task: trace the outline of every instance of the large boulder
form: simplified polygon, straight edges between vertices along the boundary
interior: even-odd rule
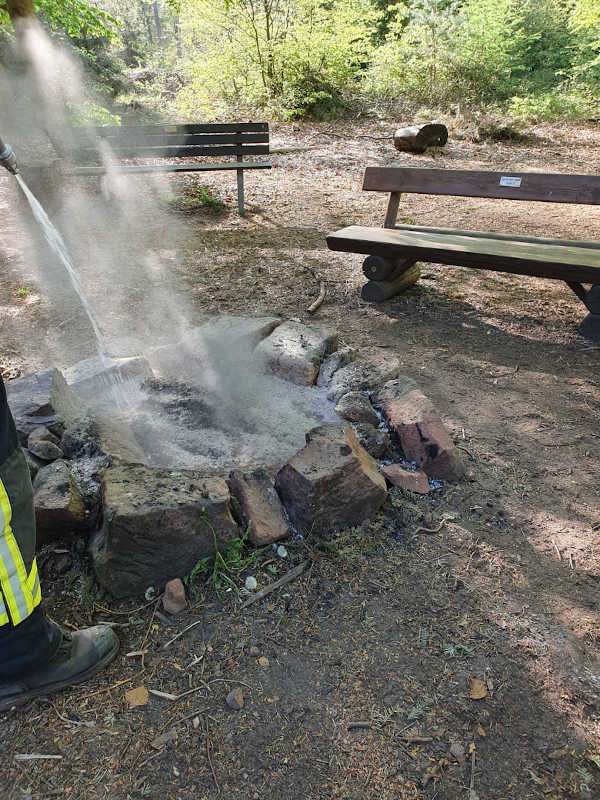
[[[91,550],[96,574],[100,583],[117,598],[124,598],[142,593],[149,586],[160,587],[173,577],[186,575],[200,559],[215,556],[215,542],[219,549],[239,533],[230,511],[230,494],[226,483],[222,478],[205,477],[195,471],[175,471],[132,464],[108,468],[103,479],[103,527],[92,539]]]
[[[60,438],[65,427],[75,421],[81,414],[81,406],[69,388],[61,372],[53,367],[37,373],[32,373],[6,383],[6,390],[9,406],[13,415],[21,445],[26,446],[29,435],[37,426],[44,426]]]
[[[277,473],[276,486],[291,521],[298,531],[306,535],[312,531],[319,535],[331,533],[347,527],[358,525],[373,515],[385,501],[387,494],[385,480],[379,472],[375,461],[360,445],[352,428],[348,424],[315,428],[306,435],[307,444]]]
[[[453,443],[438,413],[429,399],[419,389],[414,381],[406,377],[402,377],[396,380],[388,382],[377,394],[376,402],[388,421],[390,428],[398,435],[405,457],[412,461],[430,477],[455,482],[463,475],[464,467],[457,449]]]
[[[289,321],[277,327],[256,349],[257,356],[262,360],[267,371],[281,378],[299,385],[311,386],[316,382],[322,362],[337,346],[337,334],[332,331]]]
[[[283,507],[274,486],[274,481],[267,471],[261,468],[247,472],[235,470],[230,473],[228,483],[232,496],[238,501],[244,524],[250,524],[248,538],[255,546],[265,546],[288,536],[290,531]]]
[[[86,530],[86,511],[83,499],[71,472],[69,464],[63,460],[57,460],[52,463],[39,469],[33,482],[35,515],[36,519],[37,545],[42,546],[53,540],[81,533]]]

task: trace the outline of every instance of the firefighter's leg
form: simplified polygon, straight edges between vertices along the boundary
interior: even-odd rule
[[[85,680],[110,661],[118,651],[118,639],[110,628],[99,626],[68,634],[46,618],[41,607],[41,592],[35,557],[35,521],[32,488],[28,468],[18,442],[14,424],[7,404],[4,386],[0,376],[0,710]]]
[[[28,468],[18,442],[15,426],[8,408],[4,386],[0,377],[0,679],[28,671],[48,660],[55,653],[61,637],[45,617],[40,606],[41,594],[35,558],[35,523],[31,482]]]

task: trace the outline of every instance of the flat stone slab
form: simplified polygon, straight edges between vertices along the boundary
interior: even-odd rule
[[[244,524],[251,524],[248,537],[251,543],[257,546],[265,546],[288,536],[290,532],[289,523],[285,515],[284,509],[275,488],[273,479],[264,468],[246,472],[236,470],[232,471],[229,477],[228,484],[232,495],[238,501],[244,520]]]
[[[418,470],[412,471],[404,468],[398,464],[392,464],[381,467],[381,472],[390,483],[394,486],[403,488],[409,491],[424,495],[429,493],[429,480],[425,472]]]
[[[123,598],[141,594],[150,586],[161,587],[174,576],[185,577],[200,559],[215,556],[215,541],[220,548],[240,533],[231,515],[229,490],[224,479],[204,476],[194,471],[179,471],[135,465],[121,465],[107,469],[103,479],[103,528],[94,536],[90,548],[98,581],[115,597]]]
[[[279,472],[276,479],[276,487],[292,523],[300,533],[309,534],[312,530],[317,535],[329,534],[348,527],[359,525],[374,514],[386,500],[387,492],[385,480],[378,470],[376,462],[360,445],[352,428],[347,424],[317,428],[307,434],[307,444]]]
[[[266,370],[272,374],[299,385],[310,386],[315,384],[323,360],[337,347],[337,334],[333,331],[289,321],[281,324],[265,339],[256,347],[256,354],[262,361]]]
[[[65,427],[73,423],[82,413],[81,405],[68,386],[61,372],[53,367],[37,373],[29,374],[17,379],[5,382],[6,392],[9,406],[14,418],[21,445],[26,446],[29,435],[36,427],[43,425],[60,438]]]
[[[37,540],[38,547],[56,539],[86,531],[86,517],[84,501],[73,477],[68,463],[63,460],[57,460],[52,463],[39,469],[33,482]]]
[[[465,471],[457,449],[451,439],[438,413],[431,402],[420,390],[414,381],[406,377],[402,377],[396,380],[388,382],[377,395],[376,402],[387,419],[390,427],[399,437],[405,457],[412,461],[430,477],[454,482],[458,481]]]
[[[145,379],[154,376],[148,360],[141,356],[103,360],[99,355],[90,358],[83,360],[64,370],[64,377],[71,390],[85,401],[93,401],[100,395],[110,392],[112,388],[117,387],[127,381],[136,380],[140,383]]]
[[[400,360],[394,355],[378,348],[364,348],[358,352],[355,360],[335,371],[330,382],[327,395],[329,399],[338,402],[346,393],[367,390],[375,390],[387,382],[398,376],[401,367]]]

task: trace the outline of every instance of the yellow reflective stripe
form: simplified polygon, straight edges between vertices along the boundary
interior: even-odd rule
[[[5,604],[0,596],[0,626],[8,624],[9,620],[8,613],[7,615]]]
[[[17,625],[33,612],[34,604],[32,595],[27,582],[27,575],[24,563],[10,524],[12,519],[12,511],[9,499],[3,483],[0,478],[0,587],[13,624]]]
[[[36,560],[34,557],[28,579],[28,586],[32,599],[34,609],[41,601],[41,589]]]

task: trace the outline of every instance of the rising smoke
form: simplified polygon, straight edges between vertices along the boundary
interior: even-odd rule
[[[264,373],[252,352],[252,339],[242,342],[238,324],[225,322],[193,332],[199,323],[176,276],[174,257],[191,234],[167,209],[169,176],[154,174],[135,175],[120,173],[105,144],[91,134],[89,143],[106,169],[105,177],[68,176],[75,141],[70,120],[89,105],[85,77],[79,65],[36,24],[29,23],[20,38],[21,51],[0,75],[0,132],[16,152],[24,178],[40,198],[65,241],[102,337],[102,349],[63,267],[35,225],[15,183],[8,175],[0,178],[0,190],[11,209],[18,209],[17,239],[21,244],[24,284],[34,281],[41,295],[36,332],[22,330],[18,346],[33,365],[65,368],[104,349],[113,358],[144,355],[155,370],[155,377],[144,384],[132,379],[119,387],[128,400],[115,406],[113,390],[100,387],[90,400],[100,413],[123,416],[153,463],[168,466],[225,466],[275,463],[292,455],[303,444],[305,431],[325,420],[332,421],[332,411],[317,389],[300,390]],[[179,355],[161,362],[155,355],[159,346]]]

